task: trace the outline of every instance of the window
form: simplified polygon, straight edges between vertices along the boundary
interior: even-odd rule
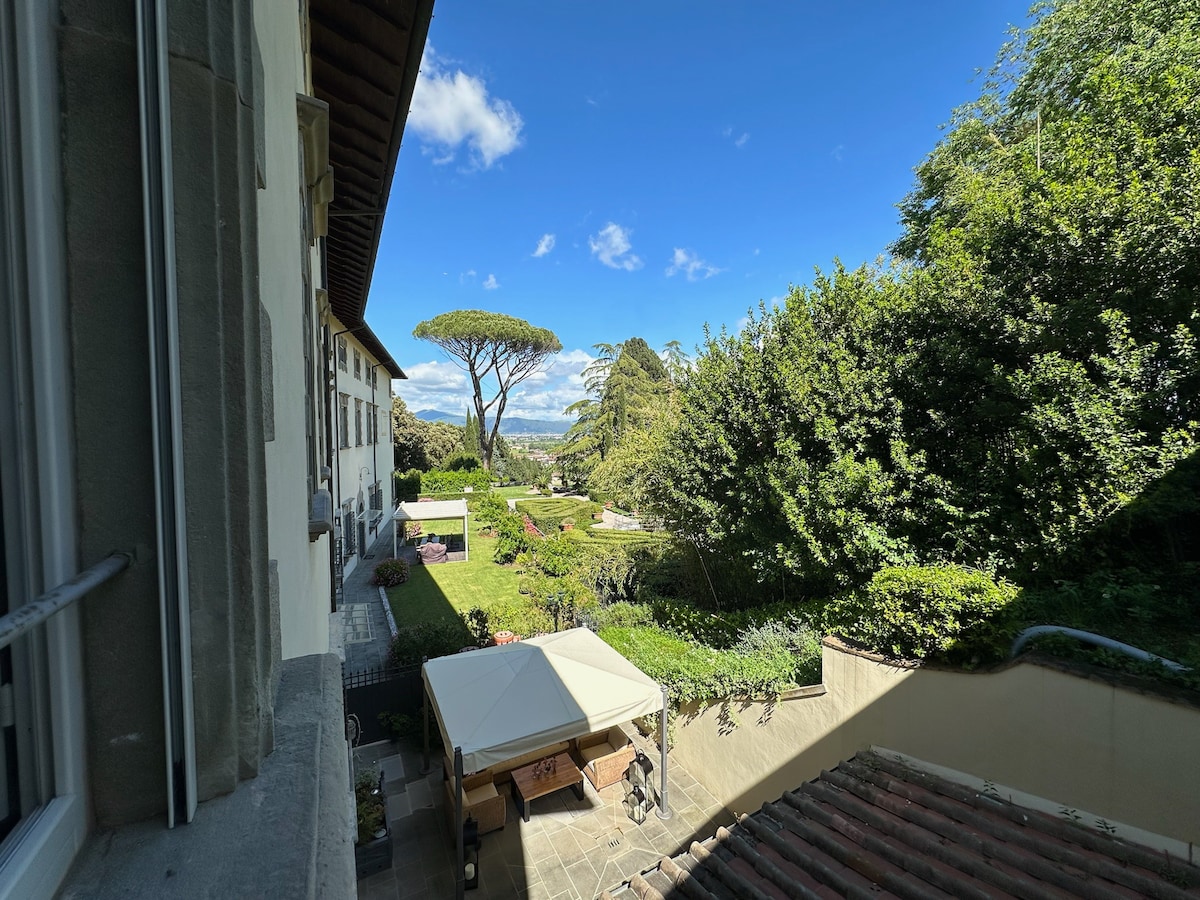
[[[353,352],[354,370],[354,378],[361,380],[362,378],[362,357],[359,351],[356,348]]]
[[[41,5],[26,0],[0,6],[0,215],[0,389],[0,613],[7,613],[78,572],[76,470],[72,461],[74,447],[94,446],[72,431],[70,360],[39,348],[70,348],[69,318],[62,275],[67,270],[60,243],[64,228],[59,164],[57,82],[59,60],[52,48],[58,45],[58,16],[37,14]],[[0,831],[3,872],[0,889],[7,897],[53,893],[87,827],[85,693],[78,661],[82,656],[79,604],[73,604],[0,651]]]
[[[347,342],[344,336],[337,337],[337,358],[338,368],[343,372],[347,371]]]
[[[339,396],[339,448],[346,448],[350,446],[349,441],[349,395],[342,393]]]
[[[363,446],[363,403],[360,399],[355,399],[355,424],[356,446]]]
[[[370,508],[373,510],[383,510],[382,497],[381,482],[377,481],[370,489]]]
[[[375,406],[369,403],[366,410],[366,440],[367,444],[374,444],[374,424]]]

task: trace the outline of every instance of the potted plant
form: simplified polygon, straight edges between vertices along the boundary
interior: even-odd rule
[[[354,789],[357,815],[357,830],[355,848],[356,876],[360,880],[392,867],[392,847],[386,819],[386,797],[381,773],[363,772],[356,780]]]
[[[571,517],[567,517],[560,522],[562,531],[569,531],[573,529],[575,524],[575,519]]]

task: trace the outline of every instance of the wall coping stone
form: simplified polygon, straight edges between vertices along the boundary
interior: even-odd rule
[[[275,750],[262,762],[258,776],[240,783],[232,793],[201,803],[192,823],[169,829],[157,818],[90,835],[59,896],[65,900],[122,896],[154,896],[162,898],[225,897],[352,898],[357,897],[349,791],[348,751],[345,739],[341,663],[335,654],[316,654],[283,661],[275,706]]]

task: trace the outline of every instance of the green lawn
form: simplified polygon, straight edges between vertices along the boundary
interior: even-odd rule
[[[440,537],[447,536],[456,536],[461,537],[463,533],[463,525],[461,517],[451,519],[430,519],[422,520],[422,536],[436,534]]]
[[[543,496],[539,492],[535,490],[531,493],[531,486],[527,485],[516,485],[518,486],[500,487],[492,487],[491,492],[500,496],[505,499],[529,499]]]
[[[408,582],[388,590],[389,599],[397,625],[402,626],[419,622],[455,621],[456,614],[477,605],[486,609],[498,600],[521,600],[517,588],[518,576],[513,569],[500,566],[493,562],[495,539],[473,533],[470,537],[470,559],[465,562],[450,562],[427,567],[420,565],[413,566]],[[453,520],[454,533],[461,533],[461,520]],[[450,533],[451,529],[447,528],[438,534]]]

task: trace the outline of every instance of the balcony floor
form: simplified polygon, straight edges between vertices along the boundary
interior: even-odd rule
[[[619,783],[597,793],[585,779],[585,798],[580,802],[569,789],[531,802],[529,823],[520,820],[510,794],[506,827],[482,836],[479,889],[467,892],[467,898],[527,898],[531,900],[587,900],[667,858],[712,835],[718,826],[732,824],[734,818],[680,766],[668,766],[668,800],[673,816],[664,822],[652,812],[640,827],[629,819],[621,806],[623,792]],[[439,759],[429,776],[420,775],[421,753],[392,744],[376,744],[356,750],[357,770],[375,763],[381,765],[387,787],[393,850],[393,868],[358,882],[359,897],[366,900],[441,899],[454,897],[454,847],[444,808],[445,796]],[[658,753],[636,737],[635,741],[657,763]]]

